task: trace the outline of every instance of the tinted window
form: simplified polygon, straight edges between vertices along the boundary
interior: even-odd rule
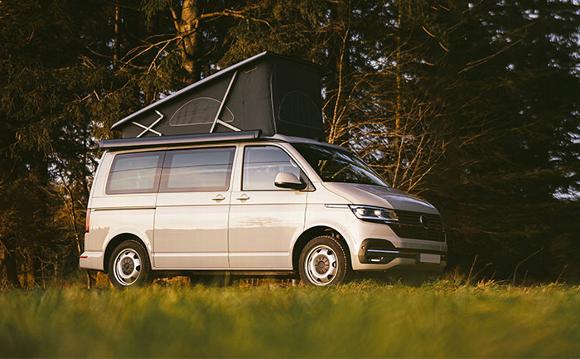
[[[235,147],[229,147],[225,148],[200,149],[168,151],[165,158],[163,169],[160,192],[203,191],[226,191],[229,187],[233,160],[235,151]]]
[[[272,146],[250,146],[245,148],[244,154],[243,175],[243,181],[242,190],[285,190],[274,186],[275,177],[281,172],[287,172],[292,173],[300,178],[301,171],[294,161],[280,148]]]
[[[350,183],[369,184],[383,186],[389,186],[363,162],[355,156],[347,151],[333,147],[301,143],[295,143],[293,145],[321,178],[324,182],[343,182]]]
[[[160,166],[163,154],[162,152],[155,152],[151,153],[142,153],[120,154],[116,155],[113,162],[106,187],[107,194],[139,193],[156,192],[159,181]]]

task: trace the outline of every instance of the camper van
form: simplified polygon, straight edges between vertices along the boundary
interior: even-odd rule
[[[103,154],[95,175],[88,204],[84,250],[80,257],[80,268],[107,272],[113,285],[122,288],[141,285],[160,275],[175,274],[198,275],[224,273],[247,275],[285,275],[298,277],[307,285],[326,286],[343,283],[352,271],[384,271],[401,268],[441,271],[447,263],[447,247],[444,229],[438,210],[428,202],[392,188],[360,159],[348,151],[320,140],[321,124],[315,81],[292,81],[292,71],[303,75],[309,68],[302,63],[266,54],[260,54],[161,100],[127,117],[113,126],[123,133],[123,138],[101,142]],[[271,91],[266,97],[261,91]]]

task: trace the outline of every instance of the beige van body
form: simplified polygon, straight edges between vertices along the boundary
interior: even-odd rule
[[[118,270],[121,276],[122,285],[130,285],[140,276],[137,269],[145,260],[153,273],[183,271],[235,271],[298,273],[300,264],[314,275],[310,284],[321,285],[333,284],[337,273],[327,266],[338,258],[328,246],[319,247],[301,257],[301,253],[311,239],[324,235],[332,237],[344,248],[348,258],[345,269],[357,271],[380,271],[398,267],[405,267],[439,271],[447,265],[447,245],[438,210],[427,202],[383,185],[324,181],[297,148],[306,146],[328,152],[345,150],[313,140],[276,135],[269,138],[243,142],[221,142],[190,145],[105,151],[96,172],[88,205],[88,226],[80,262],[80,268],[102,271]],[[127,239],[141,244],[146,251],[146,255],[121,251],[112,259],[113,250]],[[194,161],[198,153],[221,164],[215,165],[208,160],[207,169],[190,167],[183,161]],[[203,185],[190,191],[179,186],[187,184],[191,177],[199,178]],[[152,190],[131,191],[132,180],[140,186],[151,186]],[[112,169],[116,157],[128,159]],[[268,155],[277,155],[275,160],[264,162]],[[220,178],[214,187],[210,182],[213,177]],[[281,159],[284,153],[290,158],[287,164]],[[277,168],[288,169],[274,175]],[[173,161],[170,169],[164,164]],[[299,182],[292,188],[294,179]]]

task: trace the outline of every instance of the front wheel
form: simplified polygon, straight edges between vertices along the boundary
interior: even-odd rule
[[[302,251],[299,260],[299,273],[302,280],[306,285],[324,286],[335,285],[344,282],[349,271],[347,252],[342,243],[335,238],[330,236],[319,236],[308,242]]]
[[[116,287],[123,288],[139,286],[150,282],[150,274],[151,270],[146,250],[143,247],[139,242],[132,240],[121,242],[113,251],[108,264],[108,273],[111,283]]]

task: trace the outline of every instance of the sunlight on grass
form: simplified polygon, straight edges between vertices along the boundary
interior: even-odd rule
[[[513,287],[487,283],[465,286],[449,281],[438,281],[417,287],[359,282],[335,288],[277,287],[270,286],[250,287],[164,287],[157,285],[136,290],[120,291],[109,289],[89,290],[77,288],[30,291],[6,291],[0,293],[0,356],[191,356],[204,357],[227,356],[322,356],[326,357],[355,356],[438,357],[453,356],[457,357],[580,356],[580,287],[553,285],[533,287]]]

